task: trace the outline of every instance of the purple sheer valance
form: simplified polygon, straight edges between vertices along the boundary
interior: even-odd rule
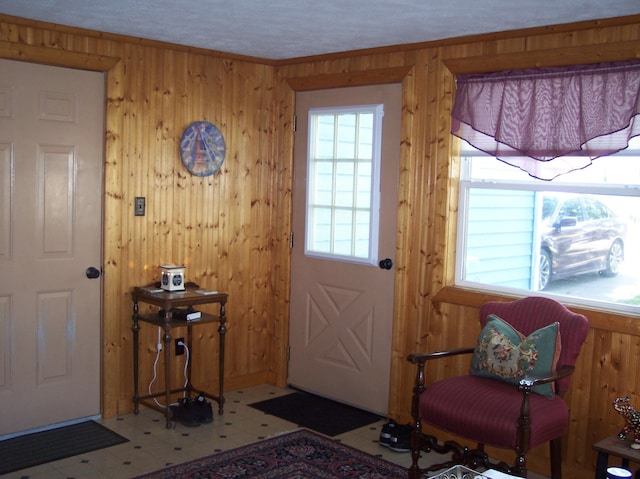
[[[590,165],[593,159],[614,153],[627,147],[629,139],[640,134],[640,59],[623,62],[555,68],[520,70],[485,74],[461,75],[457,76],[457,89],[453,111],[452,133],[468,142],[477,149],[484,151],[507,163],[520,168],[536,178],[550,180],[558,176]]]

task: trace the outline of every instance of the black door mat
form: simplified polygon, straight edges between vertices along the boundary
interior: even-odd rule
[[[86,421],[80,423],[16,437],[0,441],[0,475],[100,449],[127,442],[127,439],[94,421]]]
[[[325,398],[301,391],[297,391],[286,395],[250,404],[249,406],[269,414],[294,423],[301,427],[307,428],[331,437],[371,424],[384,418],[375,414]]]

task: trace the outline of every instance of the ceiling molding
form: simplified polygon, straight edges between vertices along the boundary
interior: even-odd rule
[[[412,68],[411,66],[402,66],[400,67],[351,72],[347,72],[332,74],[325,74],[305,77],[287,78],[287,82],[294,91],[306,91],[330,88],[334,88],[360,86],[378,84],[397,83],[402,81]]]
[[[0,58],[3,58],[12,60],[32,62],[54,66],[59,66],[84,70],[100,72],[104,72],[109,70],[121,60],[118,58],[70,51],[58,48],[53,48],[9,42],[0,40]]]
[[[636,41],[601,44],[573,47],[522,52],[518,52],[470,57],[442,59],[444,65],[454,74],[487,73],[508,70],[596,63],[622,61],[640,58],[640,42]]]
[[[219,58],[255,63],[273,66],[276,65],[277,61],[268,59],[230,53],[209,49],[201,48],[132,36],[105,32],[78,27],[74,27],[70,26],[13,16],[0,13],[0,22],[5,22],[23,26],[29,28],[33,28],[49,30],[74,35],[80,35],[110,41],[121,43],[129,43],[143,46],[159,48],[167,48],[173,50]]]

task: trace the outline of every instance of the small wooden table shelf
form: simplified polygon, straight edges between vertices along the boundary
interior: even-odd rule
[[[132,316],[133,324],[133,336],[134,414],[138,414],[140,403],[165,414],[167,428],[171,428],[172,415],[170,406],[171,394],[186,392],[189,396],[194,392],[201,394],[217,402],[219,414],[223,414],[224,400],[224,364],[226,325],[226,314],[225,307],[228,295],[224,293],[204,294],[196,292],[196,288],[188,288],[183,291],[172,291],[152,292],[153,288],[145,287],[136,287],[132,290],[133,312]],[[194,387],[191,382],[191,360],[187,368],[187,382],[184,388],[171,389],[172,338],[171,333],[172,328],[187,326],[186,346],[192,351],[192,328],[202,324],[218,323],[219,346],[218,363],[219,377],[217,394],[213,394]],[[165,390],[159,393],[144,395],[139,395],[139,338],[140,322],[148,323],[163,329],[164,333],[162,337],[163,343],[165,366],[164,374],[165,384]],[[173,319],[171,313],[172,308],[181,308],[214,303],[219,304],[219,316],[203,313],[200,319],[191,321]],[[139,303],[145,303],[158,306],[164,313],[163,317],[156,313],[139,314]],[[153,399],[164,395],[166,408],[158,406]]]
[[[630,447],[632,441],[619,439],[617,435],[613,435],[604,439],[593,445],[593,449],[598,452],[598,454],[595,479],[606,479],[609,456],[612,455],[622,459],[622,466],[628,469],[630,460],[637,463],[640,462],[640,450],[634,449]],[[634,477],[638,478],[640,473],[636,472]]]

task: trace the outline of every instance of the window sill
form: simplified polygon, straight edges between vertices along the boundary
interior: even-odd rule
[[[621,333],[636,336],[640,336],[640,317],[627,315],[601,309],[587,308],[583,306],[565,303],[564,304],[573,311],[584,315],[588,318],[591,329],[595,329]],[[435,303],[443,303],[469,307],[480,308],[481,305],[489,301],[510,301],[524,296],[490,293],[490,292],[459,287],[455,286],[446,286],[436,293],[432,301]]]

